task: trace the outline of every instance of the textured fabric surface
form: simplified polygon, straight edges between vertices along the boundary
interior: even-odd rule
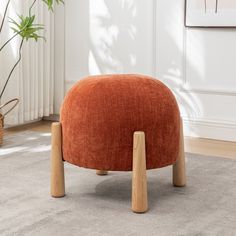
[[[146,139],[147,169],[163,167],[175,163],[179,149],[179,142],[180,116],[178,106],[172,93],[164,84],[157,80],[146,76],[136,75],[106,75],[104,76],[93,76],[80,81],[69,91],[64,101],[61,111],[61,119],[63,134],[63,157],[65,161],[83,167],[95,169],[110,170],[132,170],[132,156],[133,134],[136,131],[144,131]]]
[[[7,236],[236,236],[236,160],[190,154],[186,153],[187,177],[188,182],[186,187],[182,188],[173,187],[171,183],[171,166],[164,168],[147,171],[149,211],[144,214],[134,214],[131,210],[131,172],[111,172],[106,176],[96,176],[95,171],[78,167],[65,162],[65,174],[66,196],[62,198],[51,198],[49,185],[50,175],[50,133],[28,132],[5,136],[3,145],[0,149],[0,236]]]

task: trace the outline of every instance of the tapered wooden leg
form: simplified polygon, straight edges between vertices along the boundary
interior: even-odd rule
[[[132,183],[132,208],[133,212],[139,213],[143,213],[147,211],[148,210],[147,189],[146,165],[146,161],[145,140],[145,136],[144,132],[139,131],[134,133],[133,142],[133,162]]]
[[[62,135],[61,124],[58,122],[56,122],[52,124],[52,138],[51,142],[52,146],[51,153],[51,196],[54,197],[63,197],[65,194],[64,173],[64,164],[62,158]]]
[[[176,162],[173,166],[173,185],[177,187],[182,187],[186,185],[186,181],[185,164],[185,158],[184,143],[183,126],[182,120],[181,118],[180,129],[180,148],[178,158]]]
[[[108,171],[100,170],[96,170],[96,174],[99,175],[107,175],[108,173]]]

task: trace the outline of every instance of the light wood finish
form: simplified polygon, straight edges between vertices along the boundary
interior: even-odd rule
[[[108,173],[108,171],[100,170],[96,170],[96,174],[99,175],[107,175]]]
[[[236,159],[236,142],[231,142],[225,141],[215,140],[200,138],[189,137],[185,137],[185,147],[186,152],[210,156],[217,157],[221,157],[233,159]]]
[[[52,137],[51,162],[51,196],[54,197],[63,197],[65,194],[64,172],[64,164],[62,158],[62,128],[60,122],[56,122],[52,124]]]
[[[179,145],[180,145],[179,149],[179,153],[177,161],[173,166],[173,185],[177,187],[182,187],[186,185],[186,180],[185,159],[184,144],[183,129],[183,125],[182,120],[181,118],[180,127],[180,141]]]
[[[144,132],[139,131],[134,133],[133,140],[133,162],[132,183],[132,208],[133,212],[139,213],[143,213],[147,211],[148,210],[147,189],[146,165],[146,159],[145,140],[145,136]]]
[[[46,121],[42,120],[40,121],[39,121],[22,125],[10,127],[5,126],[5,135],[9,135],[22,132],[25,131],[33,131],[38,132],[49,133],[51,132],[51,128],[52,122],[50,121]]]

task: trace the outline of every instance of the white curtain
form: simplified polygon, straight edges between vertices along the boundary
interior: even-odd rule
[[[37,0],[32,12],[36,15],[36,23],[43,23],[46,29],[39,34],[43,35],[46,39],[46,41],[40,39],[36,44],[32,39],[23,43],[22,60],[14,72],[1,102],[2,104],[7,101],[13,98],[19,98],[20,102],[16,109],[9,114],[6,118],[6,124],[20,124],[39,119],[44,116],[48,116],[53,113],[54,76],[54,23],[53,14],[48,11],[47,7],[42,0]],[[17,38],[8,45],[0,54],[0,87],[1,89],[10,70],[19,57],[19,49],[20,38]],[[8,16],[18,20],[16,13],[19,14],[27,14],[29,7],[32,3],[32,0],[11,0],[8,12]],[[9,23],[7,18],[0,40],[1,46],[13,33],[9,28]],[[1,0],[0,5],[0,19],[2,19],[7,0]]]

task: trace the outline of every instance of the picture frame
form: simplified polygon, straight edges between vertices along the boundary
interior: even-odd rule
[[[185,17],[184,21],[185,23],[185,27],[206,28],[236,28],[236,0],[185,0]]]

